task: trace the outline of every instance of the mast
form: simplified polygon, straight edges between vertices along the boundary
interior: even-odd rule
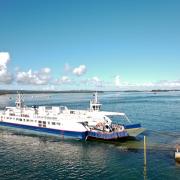
[[[98,102],[98,94],[99,93],[95,92],[94,97],[94,103],[97,104]]]
[[[20,108],[19,109],[24,107],[24,102],[23,95],[18,92],[16,93],[18,93],[17,96],[15,104],[16,104],[16,108]]]

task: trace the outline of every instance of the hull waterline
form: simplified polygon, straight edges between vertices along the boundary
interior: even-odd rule
[[[39,127],[32,126],[26,125],[16,124],[14,123],[0,122],[0,126],[3,127],[8,127],[22,129],[26,130],[30,130],[32,132],[44,133],[58,136],[64,138],[70,139],[74,139],[85,140],[87,137],[87,132],[80,132],[70,131],[64,130],[54,129]]]

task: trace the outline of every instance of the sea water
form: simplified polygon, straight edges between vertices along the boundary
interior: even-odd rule
[[[139,122],[147,130],[135,140],[130,140],[121,142],[109,143],[93,141],[63,140],[57,137],[46,135],[42,135],[16,129],[8,128],[0,128],[0,180],[9,179],[19,179],[17,180],[31,179],[102,179],[139,180],[143,179],[154,180],[176,180],[180,179],[180,164],[175,163],[174,154],[176,145],[180,143],[180,92],[162,92],[158,93],[138,92],[107,92],[99,94],[103,110],[125,112],[131,121],[135,123]],[[66,105],[70,108],[75,109],[87,109],[89,105],[89,101],[92,97],[92,94],[84,93],[62,93],[60,94],[34,94],[24,95],[25,102],[28,106],[39,105]],[[4,109],[4,107],[14,105],[15,95],[4,95],[0,97],[0,109]],[[145,134],[147,138],[147,166],[144,167],[143,137]]]

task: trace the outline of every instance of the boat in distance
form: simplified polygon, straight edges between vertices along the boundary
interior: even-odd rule
[[[79,110],[69,109],[65,106],[38,106],[27,107],[24,103],[23,95],[18,93],[17,98],[15,104],[17,106],[6,107],[5,109],[0,111],[0,126],[3,126],[19,128],[40,132],[47,133],[59,136],[63,138],[67,138],[85,140],[91,139],[100,140],[119,140],[126,137],[135,137],[142,133],[145,129],[139,124],[132,124],[128,118],[125,113],[117,112],[101,111],[101,105],[98,100],[98,96],[96,92],[94,95],[94,99],[90,101],[90,106],[88,110]],[[113,117],[124,118],[129,124],[120,123],[116,123],[113,121]]]

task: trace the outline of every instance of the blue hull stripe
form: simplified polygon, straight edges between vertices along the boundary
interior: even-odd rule
[[[124,125],[124,128],[127,129],[136,128],[140,128],[141,126],[141,124],[133,124],[129,125]]]
[[[61,137],[68,138],[78,139],[85,140],[87,135],[87,132],[83,132],[69,131],[58,130],[56,129],[46,128],[33,126],[16,124],[7,122],[1,122],[0,120],[0,126],[12,127],[24,129],[36,131],[47,133],[51,134],[58,135]]]
[[[110,140],[117,139],[125,137],[129,136],[127,135],[129,134],[125,131],[121,132],[113,132],[105,134],[106,133],[100,133],[92,131],[89,131],[88,134],[88,138],[94,138],[99,139]]]

